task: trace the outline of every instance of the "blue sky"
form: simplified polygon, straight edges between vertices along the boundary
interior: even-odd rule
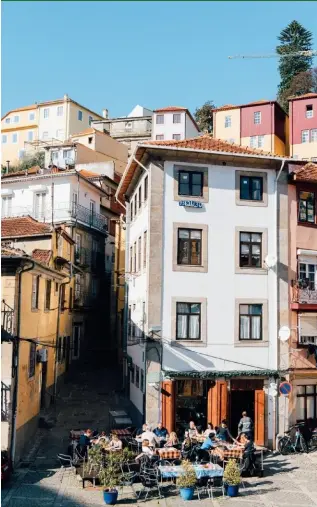
[[[228,60],[228,56],[234,54],[266,54],[275,50],[277,34],[294,18],[314,33],[314,48],[317,49],[317,2],[149,2],[95,2],[91,1],[61,2],[44,2],[2,2],[2,113],[19,106],[60,98],[66,93],[75,100],[98,112],[107,107],[111,117],[126,115],[137,103],[151,109],[171,105],[187,106],[192,112],[207,100],[213,100],[218,106],[228,103],[243,103],[258,99],[275,97],[278,80],[277,59],[245,60]]]

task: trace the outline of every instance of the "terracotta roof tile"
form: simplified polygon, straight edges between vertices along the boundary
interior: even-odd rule
[[[306,181],[317,182],[317,164],[309,162],[304,166],[301,167],[297,169],[292,173],[293,177],[294,180],[299,181]]]
[[[233,105],[229,104],[218,107],[213,109],[213,112],[215,112],[233,109],[237,109],[245,107],[252,106],[268,104],[274,103],[278,105],[279,105],[277,101],[273,100],[264,99],[260,99],[260,100],[252,102],[245,104],[237,105]]]
[[[46,235],[51,233],[51,228],[49,224],[39,222],[31,217],[29,216],[25,216],[21,217],[4,218],[1,221],[2,238],[15,237],[24,237],[38,235]]]
[[[72,138],[86,135],[93,134],[96,132],[96,129],[90,127],[86,129],[77,133],[71,135],[70,137]],[[101,131],[100,133],[102,133]]]
[[[187,111],[187,108],[179,106],[168,106],[164,108],[160,108],[153,111],[155,112],[159,112],[178,111]]]
[[[317,93],[305,93],[307,94],[299,95],[295,95],[288,97],[288,100],[296,100],[310,98],[317,98]]]
[[[174,140],[172,141],[146,141],[141,144],[148,145],[153,145],[166,146],[178,148],[186,148],[196,150],[215,151],[231,153],[244,154],[266,155],[273,156],[271,153],[265,152],[261,150],[245,147],[228,142],[223,140],[217,139],[207,134],[201,136],[190,139],[183,140],[179,141]]]
[[[78,171],[80,175],[86,178],[92,178],[101,177],[101,175],[92,171],[84,169],[83,169],[79,171]]]
[[[51,258],[52,252],[51,250],[39,249],[34,249],[32,253],[32,258],[38,262],[48,266]]]
[[[18,171],[14,172],[10,172],[7,174],[5,173],[1,175],[1,178],[8,178],[24,176],[26,175],[26,171]],[[27,171],[28,174],[36,174],[40,169],[40,167],[38,166],[34,166],[30,168]]]
[[[37,108],[37,104],[33,104],[31,105],[22,107],[11,110],[6,113],[1,119],[3,119],[8,116],[8,115],[12,113],[24,111],[33,110]]]

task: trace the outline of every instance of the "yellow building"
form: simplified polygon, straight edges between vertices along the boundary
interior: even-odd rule
[[[23,450],[36,431],[40,411],[48,407],[54,400],[59,382],[68,368],[76,351],[76,343],[72,342],[72,325],[74,282],[71,268],[74,252],[74,242],[62,227],[54,228],[46,224],[40,223],[30,217],[2,219],[2,265],[1,269],[2,291],[2,338],[5,342],[2,348],[2,390],[7,400],[7,411],[5,419],[2,423],[2,449],[8,448],[14,463],[21,458]]]
[[[2,165],[4,165],[9,161],[11,166],[16,164],[26,155],[31,155],[39,143],[45,145],[45,143],[54,141],[58,142],[65,141],[73,134],[89,127],[92,121],[102,119],[102,116],[99,115],[65,95],[63,99],[53,100],[19,108],[10,111],[4,115],[1,122],[2,138]]]

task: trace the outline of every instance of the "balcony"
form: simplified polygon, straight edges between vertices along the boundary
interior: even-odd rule
[[[1,338],[3,341],[7,341],[11,339],[12,339],[14,332],[14,311],[10,306],[6,304],[5,300],[2,300],[1,307]]]
[[[292,296],[291,300],[292,304],[307,305],[317,305],[317,291],[315,287],[315,283],[307,279],[302,279],[300,280],[292,280],[291,284],[292,288]]]
[[[85,268],[89,268],[93,271],[101,272],[99,271],[105,271],[105,258],[103,253],[95,251],[89,248],[81,247],[76,246],[75,253],[75,263],[79,266]]]
[[[71,217],[76,220],[105,233],[107,232],[107,217],[106,217],[78,204],[73,204],[71,210]]]
[[[10,411],[10,404],[11,388],[3,382],[1,380],[1,421],[3,422],[7,422],[9,421]]]
[[[78,291],[78,293],[75,289],[74,305],[74,309],[91,308],[94,304],[97,298],[97,295],[87,291]]]

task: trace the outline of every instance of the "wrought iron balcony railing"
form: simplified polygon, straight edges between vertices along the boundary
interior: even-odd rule
[[[4,301],[6,300],[2,300],[1,307],[1,326],[2,330],[12,336],[14,332],[14,310]]]
[[[309,304],[317,304],[317,291],[315,285],[315,283],[307,279],[302,279],[298,280],[293,280],[291,284],[292,286],[292,303]]]
[[[85,207],[81,205],[73,203],[71,210],[71,216],[78,221],[97,229],[103,232],[107,233],[107,218],[103,215],[97,213],[92,210]]]
[[[9,421],[10,399],[10,394],[11,388],[3,382],[1,380],[1,421],[5,422]]]

